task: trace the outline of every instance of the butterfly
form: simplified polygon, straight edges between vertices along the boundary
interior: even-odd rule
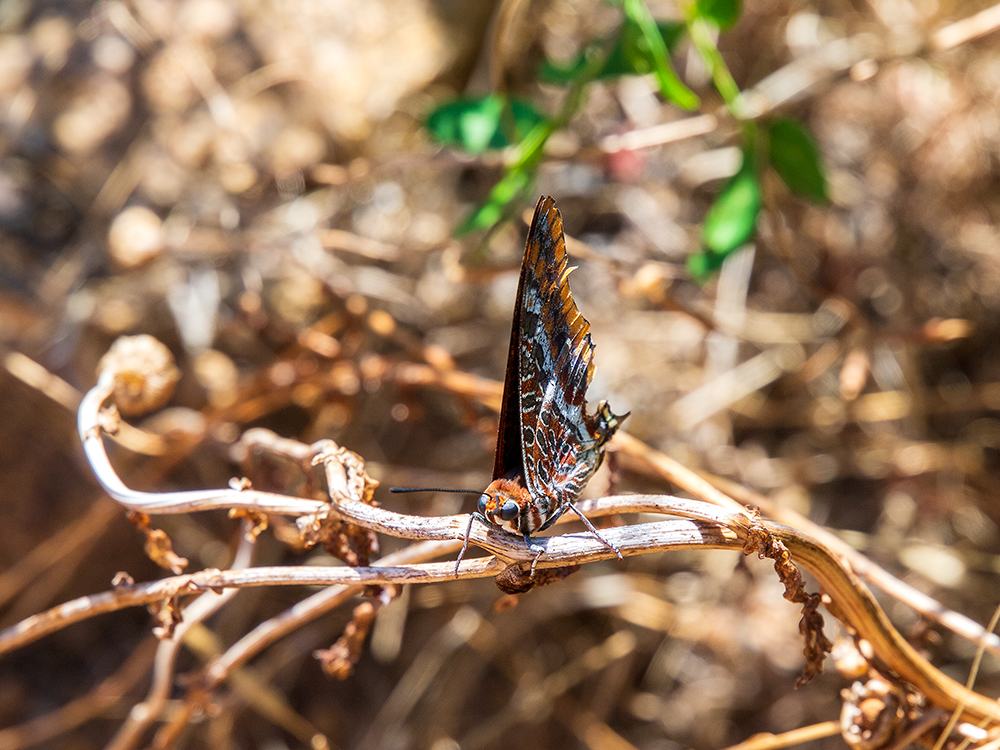
[[[573,503],[602,462],[605,447],[628,415],[615,415],[606,401],[599,401],[594,415],[588,414],[585,396],[595,370],[589,322],[580,314],[567,281],[571,269],[567,264],[562,218],[552,198],[543,196],[538,202],[526,241],[513,317],[492,481],[479,498],[477,509],[470,518],[458,563],[467,549],[474,520],[521,535],[535,555],[532,572],[545,548],[532,542],[531,535],[549,528],[568,508],[577,514],[591,533],[622,558],[620,550],[605,539]]]

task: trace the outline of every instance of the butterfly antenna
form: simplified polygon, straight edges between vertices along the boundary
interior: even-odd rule
[[[423,488],[401,487],[390,487],[389,491],[393,493],[431,492],[440,492],[464,494],[482,494],[481,490],[444,488]]]
[[[469,546],[471,531],[474,521],[479,520],[488,526],[490,525],[486,518],[477,512],[473,512],[470,516],[463,538],[463,545],[460,551],[455,564],[455,577],[459,578],[459,566]],[[434,492],[444,492],[464,494],[488,494],[477,490],[458,489],[446,488],[421,488],[389,487],[390,492],[395,493],[423,492],[427,491]],[[491,498],[496,497],[493,495],[486,495]]]

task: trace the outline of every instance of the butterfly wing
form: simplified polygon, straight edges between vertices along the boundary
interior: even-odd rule
[[[512,387],[516,384],[520,402],[520,446],[525,483],[536,502],[546,504],[549,516],[566,501],[573,502],[600,462],[604,444],[617,427],[617,419],[604,404],[596,417],[587,414],[585,395],[594,373],[593,350],[589,324],[580,313],[569,289],[565,242],[561,217],[552,199],[544,196],[536,206],[523,261],[514,321],[515,329],[505,385],[501,438],[506,446],[511,428],[508,400]],[[518,351],[517,384],[513,383],[511,362],[515,345]],[[614,425],[604,423],[609,414]]]
[[[518,373],[521,310],[526,280],[527,266],[522,262],[517,295],[515,303],[503,391],[493,474],[493,480],[506,476],[524,475],[520,427],[521,423]]]

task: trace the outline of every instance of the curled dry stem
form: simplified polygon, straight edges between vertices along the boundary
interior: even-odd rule
[[[292,515],[315,513],[323,509],[325,503],[252,490],[226,489],[180,492],[150,493],[133,490],[125,485],[114,470],[105,449],[102,434],[106,419],[100,408],[116,389],[116,373],[109,369],[101,373],[96,385],[83,398],[78,413],[78,430],[88,461],[105,491],[120,504],[131,510],[149,514],[171,513],[175,514],[206,510],[239,508],[251,511]]]
[[[399,594],[400,587],[396,586],[381,587],[379,594],[373,598],[365,601],[355,607],[352,617],[345,628],[343,635],[328,649],[317,650],[313,655],[318,659],[325,674],[344,680],[353,674],[355,665],[362,655],[364,643],[379,610]]]
[[[824,620],[818,609],[823,600],[820,594],[807,592],[800,572],[792,562],[787,547],[760,522],[759,518],[755,518],[747,532],[744,553],[748,555],[756,552],[761,559],[767,558],[774,560],[774,569],[785,588],[784,599],[802,605],[802,616],[799,623],[799,629],[805,641],[804,654],[807,662],[797,682],[798,687],[823,671],[823,662],[833,646],[823,632]]]

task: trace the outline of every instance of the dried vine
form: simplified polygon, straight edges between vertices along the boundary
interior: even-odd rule
[[[233,670],[277,639],[368,587],[376,596],[358,606],[340,641],[316,654],[331,675],[349,675],[378,609],[392,599],[401,584],[446,581],[456,578],[453,562],[430,562],[431,558],[455,554],[467,525],[466,516],[428,518],[401,514],[378,507],[371,498],[376,483],[367,476],[362,458],[327,439],[309,446],[259,430],[248,431],[238,450],[245,456],[277,455],[322,472],[305,499],[253,491],[244,479],[228,490],[173,493],[141,493],[127,488],[115,474],[104,450],[102,432],[114,430],[117,417],[100,408],[115,392],[122,374],[108,369],[80,406],[79,427],[88,455],[106,491],[133,513],[150,542],[150,555],[175,571],[179,564],[165,536],[151,529],[146,512],[172,513],[225,506],[248,519],[247,538],[252,539],[271,520],[287,514],[297,518],[294,526],[301,546],[320,544],[349,565],[334,567],[237,567],[227,570],[207,570],[146,583],[122,580],[110,591],[62,604],[0,632],[0,653],[7,652],[80,620],[131,606],[150,605],[158,622],[157,635],[171,645],[158,685],[147,700],[152,716],[162,704],[163,675],[170,673],[179,628],[186,627],[195,611],[185,600],[195,594],[220,599],[213,594],[253,586],[323,584],[329,588],[304,600],[296,609],[256,628],[193,679],[182,711],[162,731],[177,731]],[[806,664],[800,683],[820,672],[832,645],[823,632],[822,603],[871,648],[873,662],[930,704],[921,712],[891,709],[900,716],[888,737],[910,736],[917,725],[927,732],[938,724],[927,720],[933,710],[957,711],[964,720],[1000,725],[1000,705],[948,678],[923,659],[894,629],[881,609],[841,557],[802,531],[765,520],[704,481],[685,476],[686,489],[702,499],[690,500],[668,496],[614,496],[579,503],[590,517],[639,513],[668,514],[675,519],[610,527],[603,532],[627,557],[678,549],[735,549],[772,560],[788,600],[801,605]],[[456,576],[463,578],[493,577],[503,591],[513,594],[563,579],[584,564],[614,556],[603,543],[588,534],[566,534],[543,539],[545,550],[534,576],[529,572],[535,555],[520,538],[476,524],[469,539],[491,555],[461,562]],[[369,556],[377,553],[375,532],[422,541],[367,565]],[[148,721],[122,727],[120,746],[128,748]],[[806,592],[798,566],[804,567],[821,583],[823,594]],[[648,448],[638,451],[626,435],[620,440],[649,461],[667,461]],[[857,739],[857,721],[844,734]],[[855,690],[846,707],[862,701]]]

